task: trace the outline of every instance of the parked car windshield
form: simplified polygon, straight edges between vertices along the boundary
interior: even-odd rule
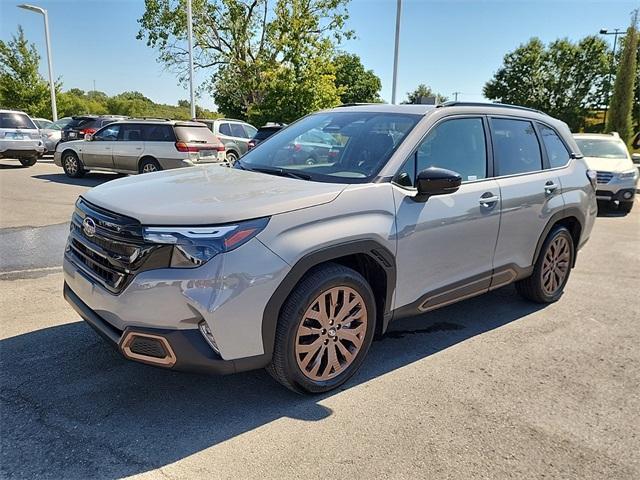
[[[583,155],[587,157],[597,157],[615,159],[626,159],[628,154],[624,145],[619,140],[601,139],[574,138]]]
[[[286,174],[316,181],[347,183],[362,183],[371,180],[389,159],[401,142],[422,117],[415,114],[381,113],[377,112],[339,112],[333,111],[308,116],[273,135],[268,142],[261,143],[241,158],[236,167],[276,174]]]
[[[28,116],[24,114],[20,113],[9,112],[0,113],[0,128],[30,129],[35,129],[37,128]]]

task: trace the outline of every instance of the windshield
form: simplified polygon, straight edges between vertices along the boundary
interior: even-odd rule
[[[373,112],[339,112],[333,111],[308,116],[273,135],[268,142],[261,143],[242,158],[236,167],[264,171],[297,173],[302,177],[317,181],[344,183],[363,183],[371,180],[388,160],[401,142],[423,116],[414,114],[379,113]]]
[[[587,157],[596,157],[614,159],[626,159],[628,155],[625,145],[620,141],[612,139],[600,139],[574,138],[583,155]]]

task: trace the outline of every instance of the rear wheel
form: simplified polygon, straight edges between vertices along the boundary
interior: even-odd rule
[[[376,307],[372,291],[366,280],[356,271],[337,264],[327,264],[312,271],[298,284],[284,304],[277,326],[273,358],[268,370],[275,379],[288,388],[299,393],[320,393],[336,388],[348,380],[360,367],[372,342],[375,329]]]
[[[70,151],[63,153],[61,161],[63,169],[66,175],[71,178],[77,178],[81,177],[86,173],[80,161],[75,152]]]
[[[235,164],[239,157],[238,156],[234,151],[228,151],[226,154],[226,161],[230,164],[228,165],[233,166]]]
[[[516,283],[517,290],[526,299],[539,303],[551,303],[556,301],[562,296],[564,288],[568,280],[572,266],[574,262],[575,248],[572,236],[566,227],[558,226],[551,231],[543,245],[531,276]]]
[[[139,173],[150,173],[162,170],[162,169],[158,161],[152,158],[146,158],[141,161],[139,168]]]
[[[22,165],[26,167],[29,167],[35,165],[37,161],[37,157],[30,157],[28,158],[20,158],[19,160]]]

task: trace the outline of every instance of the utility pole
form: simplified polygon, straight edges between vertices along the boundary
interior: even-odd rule
[[[609,31],[606,29],[602,29],[598,32],[602,35],[614,35],[614,42],[613,51],[608,79],[607,86],[607,91],[605,107],[604,116],[604,128],[606,131],[606,123],[609,104],[611,92],[612,82],[612,77],[613,71],[615,67],[615,58],[617,43],[617,39],[619,35],[623,35],[619,28],[615,28],[613,32]]]
[[[192,14],[192,0],[187,0],[187,25],[188,35],[189,69],[190,98],[191,119],[195,119],[196,117],[194,86],[194,76],[193,53],[193,37]]]
[[[393,69],[392,92],[392,96],[391,103],[396,104],[397,75],[398,65],[399,43],[402,0],[397,0],[397,11],[396,20],[395,39],[394,60]]]
[[[454,96],[454,101],[458,102],[458,95],[462,93],[463,92],[457,91],[453,92],[452,91],[452,95]]]

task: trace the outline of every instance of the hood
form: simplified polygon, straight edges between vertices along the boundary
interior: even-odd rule
[[[144,225],[204,225],[221,224],[274,215],[330,202],[335,199],[347,185],[307,181],[248,171],[228,168],[220,165],[209,165],[184,168],[140,175],[114,180],[94,188],[82,195],[87,201],[108,210],[137,219]]]
[[[634,166],[633,162],[628,158],[622,159],[617,159],[597,157],[583,157],[589,169],[607,172],[620,172],[632,169]]]

